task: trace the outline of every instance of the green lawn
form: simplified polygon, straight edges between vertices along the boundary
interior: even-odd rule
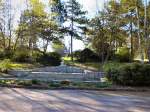
[[[102,65],[98,62],[91,62],[81,63],[77,62],[75,58],[74,57],[74,62],[72,62],[70,57],[63,57],[64,63],[67,65],[75,66],[80,67],[86,69],[93,70],[94,71],[98,71],[102,69]]]
[[[13,62],[8,59],[4,59],[6,60],[0,60],[0,70],[1,72],[11,69],[31,69],[37,67],[41,66],[37,64],[21,63]]]
[[[91,70],[96,71],[103,71],[103,70],[108,68],[111,67],[117,67],[121,65],[123,65],[130,64],[126,62],[126,63],[117,62],[113,61],[109,61],[103,65],[99,62],[90,62],[80,63],[76,61],[76,60],[75,58],[74,62],[72,62],[70,57],[64,57],[63,59],[65,64],[68,65],[70,65],[80,67],[82,68]]]

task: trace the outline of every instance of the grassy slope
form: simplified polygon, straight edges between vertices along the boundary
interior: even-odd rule
[[[80,63],[75,60],[77,59],[74,59],[74,62],[72,62],[70,57],[64,57],[63,59],[65,64],[68,65],[77,66],[82,68],[91,70],[96,71],[102,70],[101,69],[102,67],[100,63],[96,62],[92,62]]]
[[[69,57],[64,57],[63,59],[65,63],[65,64],[69,65],[76,66],[87,69],[95,71],[103,71],[105,69],[112,67],[117,67],[121,65],[130,64],[128,63],[121,63],[113,61],[114,62],[110,61],[108,62],[103,65],[101,63],[97,62],[92,62],[80,63],[75,60],[73,61],[75,62],[71,62],[71,58]]]

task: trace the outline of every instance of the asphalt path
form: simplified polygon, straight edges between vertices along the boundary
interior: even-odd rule
[[[116,92],[106,91],[96,91],[76,90],[34,90],[28,89],[8,88],[0,88],[0,112],[150,112],[150,93],[146,92],[120,92],[114,91]]]

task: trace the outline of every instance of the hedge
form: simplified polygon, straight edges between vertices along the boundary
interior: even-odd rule
[[[150,86],[150,64],[142,64],[138,63],[135,63],[131,64],[124,64],[117,66],[110,66],[106,68],[108,69],[105,69],[105,70],[107,74],[107,78],[111,81],[116,84],[124,85],[133,86]]]

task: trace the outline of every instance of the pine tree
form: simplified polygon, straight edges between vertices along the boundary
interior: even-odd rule
[[[81,36],[79,32],[78,31],[83,29],[85,26],[84,26],[87,22],[87,20],[85,16],[86,12],[87,11],[83,11],[81,5],[75,0],[69,0],[66,4],[67,17],[65,18],[67,18],[67,22],[70,22],[70,27],[68,28],[67,29],[69,33],[69,34],[71,37],[71,47],[70,45],[71,49],[71,58],[73,62],[73,40],[74,38],[79,39],[81,39]]]

